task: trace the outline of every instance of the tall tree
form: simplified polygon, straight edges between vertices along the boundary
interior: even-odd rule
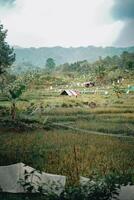
[[[10,47],[6,41],[7,31],[6,29],[5,31],[2,24],[0,24],[0,76],[2,76],[6,71],[13,63],[15,60],[15,56],[13,48]]]
[[[95,65],[93,71],[94,76],[95,76],[97,81],[101,84],[104,83],[104,79],[106,74],[106,69],[104,65],[102,64],[98,64],[100,65]]]
[[[53,70],[54,69],[56,64],[55,63],[54,59],[52,58],[48,58],[46,61],[46,68],[49,70]]]

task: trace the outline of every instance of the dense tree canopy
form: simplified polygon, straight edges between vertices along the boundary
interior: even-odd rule
[[[46,61],[46,68],[49,70],[53,70],[55,67],[55,62],[53,58],[48,58]]]
[[[15,60],[15,55],[13,49],[14,48],[11,48],[5,40],[7,35],[7,30],[5,30],[4,31],[3,26],[4,25],[0,24],[0,76],[4,73],[6,72],[7,68],[11,66]]]

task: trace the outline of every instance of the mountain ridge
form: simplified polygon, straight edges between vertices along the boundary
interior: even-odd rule
[[[90,62],[93,62],[97,60],[100,56],[103,58],[109,56],[111,57],[115,55],[119,55],[123,52],[126,51],[130,52],[134,52],[134,46],[128,47],[98,47],[94,46],[80,47],[64,47],[60,46],[50,47],[35,47],[25,48],[16,46],[14,49],[16,56],[16,64],[27,63],[31,64],[31,65],[40,67],[44,67],[47,59],[50,57],[54,59],[57,66],[58,65],[63,64],[68,62],[69,63],[78,62],[76,61],[86,60]]]

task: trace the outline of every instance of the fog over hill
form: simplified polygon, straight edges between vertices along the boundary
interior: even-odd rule
[[[102,48],[104,47],[87,46],[89,47],[75,47],[77,48],[72,47],[68,48],[60,47],[49,47],[33,48],[35,47],[28,48],[14,47],[16,55],[16,64],[27,63],[40,67],[44,67],[47,59],[48,58],[50,57],[54,59],[56,64],[57,65],[65,63],[70,63],[78,61],[87,60],[90,62],[96,61],[99,57],[100,56],[103,58],[107,56],[109,56],[120,55],[123,51],[134,52],[134,47],[123,48],[109,47]]]

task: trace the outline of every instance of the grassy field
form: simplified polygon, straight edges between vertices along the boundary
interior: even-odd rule
[[[62,130],[58,130],[48,131],[38,130],[31,133],[16,134],[12,133],[1,134],[0,147],[0,155],[1,153],[0,165],[4,165],[19,162],[23,162],[34,167],[41,169],[47,172],[52,173],[67,175],[71,181],[75,181],[78,175],[88,176],[86,177],[92,176],[96,174],[105,175],[111,172],[116,171],[119,173],[126,173],[131,170],[133,170],[134,162],[134,139],[113,138],[106,136],[98,136],[91,134],[83,134],[76,131]]]
[[[18,118],[27,118],[36,120],[40,123],[44,123],[43,127],[30,131],[28,130],[21,132],[12,128],[8,130],[8,127],[1,127],[0,132],[0,165],[5,165],[19,162],[23,162],[34,167],[50,173],[66,175],[69,179],[71,183],[75,182],[78,178],[79,175],[90,177],[94,177],[96,175],[105,175],[114,172],[125,174],[129,172],[133,173],[134,167],[134,108],[133,104],[134,96],[130,94],[129,95],[123,94],[119,99],[110,91],[108,95],[96,94],[83,94],[78,97],[67,97],[60,96],[60,91],[52,90],[32,90],[26,91],[22,97],[22,100],[17,102],[18,114]],[[7,101],[0,101],[0,107],[5,106],[8,108],[11,104]],[[96,105],[94,109],[90,105],[91,102],[95,102]],[[9,114],[1,117],[1,119],[9,118]],[[114,137],[114,135],[119,135],[124,137]],[[97,135],[95,132],[106,135]],[[112,133],[112,137],[107,135]],[[126,138],[123,136],[131,136]],[[41,105],[42,110],[39,109]]]

